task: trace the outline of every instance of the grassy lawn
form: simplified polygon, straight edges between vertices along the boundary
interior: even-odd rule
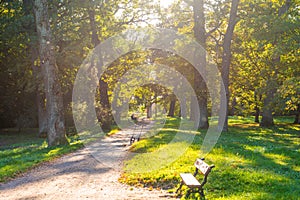
[[[294,119],[286,117],[279,117],[274,120],[278,124],[273,128],[260,128],[257,124],[253,123],[253,118],[248,118],[232,117],[229,121],[229,132],[222,134],[213,150],[205,157],[207,163],[212,164],[216,166],[208,178],[208,182],[205,186],[205,194],[207,199],[218,199],[226,200],[243,199],[247,200],[252,199],[258,200],[273,199],[295,200],[300,198],[300,137],[299,139],[300,126],[291,124]],[[160,188],[169,189],[170,192],[176,190],[180,181],[179,173],[184,172],[194,172],[193,164],[196,158],[201,157],[200,148],[206,132],[201,130],[201,134],[195,133],[194,143],[176,160],[157,170],[151,171],[145,170],[141,172],[132,171],[133,168],[141,169],[157,165],[158,159],[147,158],[146,152],[154,158],[156,150],[167,145],[174,137],[179,121],[178,119],[169,119],[166,125],[159,133],[154,136],[136,143],[132,147],[132,151],[139,153],[126,162],[125,171],[120,179],[120,181],[128,184],[152,188]],[[170,143],[174,148],[165,149],[167,154],[172,154],[171,150],[178,149],[186,144],[179,142]],[[190,199],[196,199],[200,197],[196,194],[190,196]]]
[[[19,133],[14,129],[6,129],[4,130],[0,130],[0,182],[4,182],[10,179],[15,177],[19,174],[24,172],[36,166],[41,163],[51,160],[60,156],[74,151],[79,149],[83,147],[83,142],[79,136],[75,135],[69,136],[68,138],[70,145],[62,146],[51,147],[47,147],[47,143],[44,139],[37,137],[37,129],[26,129]],[[110,133],[107,133],[108,135],[116,133],[118,128],[114,127]]]

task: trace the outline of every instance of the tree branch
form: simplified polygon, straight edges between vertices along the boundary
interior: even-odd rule
[[[218,29],[222,24],[222,23],[221,21],[218,25],[209,31],[207,32],[205,37],[208,38],[210,35],[211,37],[211,34],[218,30]]]

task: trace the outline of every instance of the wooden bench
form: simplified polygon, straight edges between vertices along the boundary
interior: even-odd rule
[[[203,190],[203,187],[206,183],[207,182],[207,178],[213,167],[214,169],[214,165],[209,166],[208,164],[204,162],[204,158],[200,158],[202,159],[197,159],[194,164],[195,168],[196,168],[194,174],[188,173],[180,173],[180,176],[182,180],[180,185],[176,192],[177,194],[179,190],[180,191],[179,195],[181,195],[181,189],[183,185],[185,185],[189,188],[186,195],[186,199],[192,192],[199,192],[200,195],[202,199],[206,199],[205,198]],[[196,177],[199,172],[203,174],[204,175],[203,179],[201,183],[198,181]]]

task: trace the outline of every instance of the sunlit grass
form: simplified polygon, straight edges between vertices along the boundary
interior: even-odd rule
[[[82,147],[82,143],[76,140],[75,137],[69,139],[71,144],[67,146],[61,146],[53,147],[49,148],[44,140],[37,138],[34,133],[34,137],[30,136],[32,140],[30,145],[21,143],[13,144],[12,146],[8,146],[6,150],[4,146],[0,152],[0,182],[5,181],[35,166],[40,163],[51,160],[59,156],[76,150]],[[1,136],[1,140],[5,140],[5,136]]]
[[[277,121],[280,125],[267,129],[261,128],[255,123],[253,118],[230,117],[229,122],[230,124],[228,133],[223,133],[212,151],[205,158],[208,164],[213,164],[216,166],[210,175],[208,182],[205,186],[206,199],[222,199],[226,200],[237,199],[256,199],[299,199],[300,193],[300,154],[299,149],[300,145],[298,135],[299,134],[298,125],[292,125],[292,118],[280,117]],[[179,173],[184,172],[193,172],[194,168],[193,164],[195,159],[201,157],[200,148],[205,135],[205,131],[195,134],[195,138],[193,144],[189,146],[183,155],[159,169],[151,171],[145,171],[138,173],[134,171],[127,170],[128,167],[145,168],[145,162],[149,169],[159,161],[145,157],[142,153],[150,152],[154,152],[162,146],[166,146],[171,140],[176,132],[176,127],[178,127],[179,119],[170,119],[157,135],[134,144],[132,151],[140,154],[138,154],[126,162],[124,169],[125,171],[119,181],[132,185],[167,189],[171,192],[175,191],[180,181]],[[199,195],[192,195],[190,199],[198,199]],[[181,146],[179,141],[177,146],[173,144],[179,150]],[[166,151],[167,154],[172,152]]]
[[[37,137],[36,130],[33,129],[28,132],[24,133],[19,133],[9,130],[4,133],[0,133],[0,141],[5,145],[1,146],[0,151],[0,182],[4,182],[33,167],[44,162],[46,162],[65,154],[75,151],[83,147],[83,143],[88,142],[93,140],[90,138],[84,140],[79,136],[75,134],[69,137],[69,145],[64,146],[48,147],[45,139],[39,138]],[[116,128],[113,128],[112,132],[117,132]]]

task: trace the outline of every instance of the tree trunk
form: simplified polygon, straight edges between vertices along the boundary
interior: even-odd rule
[[[201,54],[201,55],[197,58],[199,65],[203,66],[201,67],[202,71],[202,76],[200,75],[198,71],[199,70],[194,69],[194,87],[198,100],[200,112],[199,121],[199,128],[203,129],[207,129],[209,125],[208,122],[207,100],[207,91],[206,84],[204,80],[205,77],[202,77],[203,76],[206,76],[206,56],[205,54]],[[205,26],[204,5],[204,1],[202,0],[194,0],[193,6],[194,24],[194,35],[197,42],[205,49],[206,49],[206,35]]]
[[[34,77],[36,77],[35,83],[36,85],[36,103],[38,111],[38,127],[39,129],[38,136],[43,138],[46,137],[47,137],[47,117],[46,106],[45,89],[44,85],[40,77],[42,77],[42,73],[39,67],[35,65],[35,61],[36,61],[38,57],[38,53],[34,47],[33,49],[33,44],[30,45],[32,45],[30,49],[32,58],[31,60],[31,64]]]
[[[262,127],[269,127],[274,125],[273,114],[272,115],[273,109],[272,110],[273,105],[272,104],[275,92],[276,92],[276,88],[274,82],[270,80],[268,80],[267,83],[267,89],[266,96],[264,99],[263,104],[264,102],[262,114],[262,119],[260,125]]]
[[[233,33],[235,26],[237,22],[237,12],[238,8],[239,0],[232,0],[230,14],[230,16],[227,28],[224,38],[223,48],[222,63],[222,67],[221,74],[223,82],[225,88],[225,92],[221,90],[221,96],[225,96],[226,97],[226,101],[225,102],[221,101],[221,107],[225,107],[226,108],[226,112],[225,121],[223,126],[222,131],[227,132],[228,130],[228,115],[229,95],[229,76],[231,60],[231,42],[233,37]],[[219,123],[219,127],[221,126]]]
[[[47,135],[47,115],[45,103],[45,99],[44,95],[41,94],[40,91],[37,90],[36,98],[37,102],[38,112],[38,123],[39,129],[38,136],[41,137],[46,137]]]
[[[147,105],[147,109],[146,107],[147,111],[147,117],[148,119],[152,117],[152,104],[150,103],[148,104]]]
[[[182,100],[180,108],[180,116],[185,119],[187,118],[187,111],[186,102],[186,98],[184,98],[186,97],[182,98]]]
[[[294,124],[300,124],[300,104],[298,104],[297,107],[296,113],[295,117]]]
[[[265,108],[263,109],[262,118],[260,124],[261,127],[269,127],[274,126],[274,123],[272,111],[273,110]],[[264,103],[268,103],[265,99]]]
[[[190,107],[190,114],[189,112],[190,116],[190,120],[195,122],[198,118],[197,119],[196,114],[197,110],[195,108],[197,105],[197,100],[191,96]],[[197,126],[196,128],[198,128]]]
[[[111,130],[112,116],[110,108],[110,106],[108,94],[108,85],[101,77],[99,82],[100,96],[100,101],[101,109],[100,114],[101,112],[100,121],[102,130],[106,131],[107,132]]]
[[[169,113],[168,111],[168,116],[173,117],[175,116],[175,108],[176,100],[174,99],[173,98],[170,102]]]
[[[271,82],[273,82],[271,79],[267,80],[266,92],[265,96],[266,95],[263,101],[262,116],[262,118],[260,124],[261,127],[270,127],[274,125],[273,112],[273,104],[272,106],[274,95],[276,92],[275,84]]]
[[[259,121],[260,109],[258,103],[257,96],[256,92],[254,95],[255,103],[255,122],[257,123],[261,122]],[[262,98],[260,94],[259,96],[259,101],[261,101],[261,97]]]
[[[236,112],[235,106],[236,108],[237,102],[236,97],[234,97],[231,104],[231,107],[229,115],[232,116],[234,116],[236,114],[235,110]]]
[[[107,132],[111,130],[112,117],[112,113],[111,113],[109,100],[108,93],[108,86],[107,82],[102,78],[104,77],[99,77],[99,85],[100,101],[99,120],[102,130]],[[95,48],[100,42],[97,32],[95,21],[95,11],[92,9],[89,10],[89,15],[90,23],[92,34],[92,44],[93,44]],[[99,59],[98,63],[96,64],[102,67],[103,66],[102,59]]]
[[[42,138],[48,137],[47,136],[47,113],[46,106],[45,89],[44,85],[40,79],[42,73],[38,66],[35,66],[35,60],[36,60],[38,56],[37,55],[38,53],[33,49],[35,48],[31,48],[32,55],[32,59],[31,64],[32,62],[32,67],[33,73],[36,78],[36,103],[38,110],[38,129],[39,127],[38,136]]]
[[[255,105],[255,122],[258,123],[259,123],[259,120],[260,110],[258,106],[259,105]]]
[[[47,118],[48,123],[47,130],[48,145],[51,146],[67,144],[68,143],[65,132],[64,117],[63,100],[61,88],[58,76],[58,69],[56,65],[54,46],[52,43],[50,26],[48,14],[48,7],[47,0],[34,0],[34,11],[38,36],[39,46],[39,54],[41,62],[42,72],[43,77],[45,86]]]

